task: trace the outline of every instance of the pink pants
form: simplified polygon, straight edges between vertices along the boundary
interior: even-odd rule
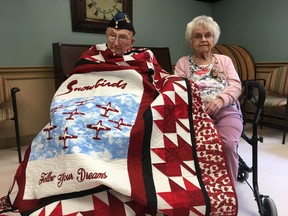
[[[227,165],[228,171],[231,177],[232,183],[236,183],[237,179],[239,158],[238,153],[238,144],[239,144],[243,128],[243,120],[241,111],[238,105],[230,106],[221,109],[217,114],[211,117],[215,124],[222,139],[224,146],[224,151],[226,158]]]

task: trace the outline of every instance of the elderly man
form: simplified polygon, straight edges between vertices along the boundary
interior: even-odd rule
[[[131,21],[130,20],[127,14],[121,12],[116,14],[114,18],[109,22],[106,32],[107,40],[107,47],[114,53],[118,55],[122,55],[127,51],[131,49],[133,44],[135,41],[134,34],[135,36],[135,31]]]

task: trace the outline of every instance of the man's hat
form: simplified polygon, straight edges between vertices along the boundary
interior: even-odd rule
[[[111,27],[117,29],[125,29],[129,30],[133,32],[133,34],[134,36],[136,32],[135,31],[132,22],[127,14],[122,12],[118,12],[112,19],[108,24],[107,28],[108,27]]]

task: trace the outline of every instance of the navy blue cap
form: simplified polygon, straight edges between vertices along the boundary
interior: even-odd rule
[[[111,27],[117,29],[125,29],[129,30],[133,32],[133,36],[136,33],[131,20],[129,18],[128,14],[122,12],[118,12],[112,19],[110,22],[109,22],[107,27]]]

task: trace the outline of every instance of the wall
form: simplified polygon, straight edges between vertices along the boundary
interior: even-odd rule
[[[245,47],[251,52],[256,62],[271,62],[275,61],[277,62],[288,61],[288,45],[287,41],[288,35],[288,30],[287,25],[288,15],[287,11],[288,5],[288,1],[284,0],[252,0],[222,0],[212,5],[212,15],[219,24],[222,31],[219,43],[232,44],[237,44]]]
[[[102,34],[72,32],[70,5],[70,0],[51,0],[47,1],[43,0],[0,0],[0,25],[2,30],[0,36],[1,49],[0,50],[0,66],[52,66],[52,50],[51,43],[57,42],[93,44],[97,42],[104,42],[106,37]],[[133,0],[133,19],[136,30],[136,46],[168,46],[171,50],[172,63],[175,63],[178,58],[188,51],[184,39],[184,32],[186,27],[186,23],[196,16],[202,14],[206,14],[211,15],[211,4],[196,1],[186,0],[181,0],[181,3],[173,0]]]
[[[49,113],[50,103],[55,92],[54,83],[54,70],[50,67],[0,67],[0,74],[7,79],[12,87],[16,86],[20,88],[20,92],[17,93],[17,104],[19,117],[20,131],[22,145],[26,145],[30,143],[32,139],[49,121]],[[6,122],[0,122],[0,149],[8,147],[15,146],[15,135],[13,121],[8,121]]]
[[[178,58],[184,54],[189,53],[184,40],[184,33],[186,25],[193,17],[203,14],[212,15],[220,25],[222,32],[219,43],[232,43],[241,45],[250,50],[257,62],[282,61],[287,61],[288,56],[287,52],[288,44],[286,40],[288,33],[288,28],[286,28],[288,17],[287,9],[288,7],[288,1],[284,0],[266,0],[267,1],[259,0],[221,0],[211,4],[203,2],[191,0],[180,0],[182,2],[170,0],[133,0],[133,18],[137,32],[136,37],[136,46],[168,46],[171,51],[172,63],[175,64]],[[71,23],[70,0],[52,0],[48,1],[40,0],[0,0],[0,25],[1,29],[0,40],[1,45],[0,54],[0,66],[52,66],[51,44],[58,41],[70,43],[94,43],[105,40],[104,35],[87,33],[72,32]]]
[[[70,0],[51,0],[47,1],[41,0],[0,0],[0,25],[1,29],[0,40],[1,45],[0,54],[0,75],[4,75],[9,81],[12,86],[17,86],[22,90],[17,94],[18,100],[18,105],[21,137],[22,145],[26,145],[30,143],[33,138],[49,121],[49,109],[52,98],[55,91],[54,86],[54,81],[52,53],[52,42],[59,42],[85,44],[92,44],[106,41],[105,35],[88,33],[73,32],[72,28],[70,6]],[[181,5],[179,2],[170,0],[133,0],[133,20],[136,30],[136,46],[165,46],[170,48],[172,62],[174,65],[179,57],[190,52],[184,41],[184,35],[186,24],[195,16],[202,14],[211,14],[211,4],[188,0],[181,0]],[[0,148],[15,146],[14,130],[12,122],[0,123]]]

